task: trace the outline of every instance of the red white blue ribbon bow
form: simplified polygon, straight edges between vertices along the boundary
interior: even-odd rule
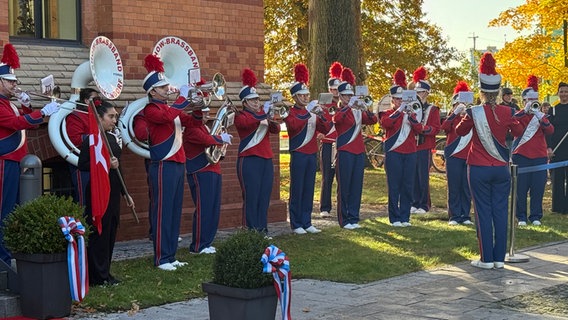
[[[290,308],[291,292],[291,274],[289,261],[285,253],[272,244],[266,248],[261,260],[263,264],[263,273],[273,273],[274,285],[280,302],[282,313],[282,320],[291,320]]]
[[[72,217],[65,216],[58,219],[58,223],[67,241],[68,241],[67,250],[68,271],[70,284],[71,298],[75,301],[81,302],[88,292],[88,268],[87,255],[84,238],[85,228],[79,220],[76,220]],[[76,236],[77,241],[74,240]]]

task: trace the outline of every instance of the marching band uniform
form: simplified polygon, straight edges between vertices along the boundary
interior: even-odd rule
[[[416,135],[423,131],[423,126],[416,118],[415,114],[406,111],[407,106],[401,104],[402,100],[402,93],[406,85],[404,72],[399,68],[395,74],[395,85],[389,89],[393,105],[393,108],[385,111],[380,114],[380,124],[385,130],[385,168],[387,176],[388,192],[388,206],[389,220],[394,227],[406,227],[411,225],[409,220],[416,166]]]
[[[559,103],[548,111],[549,118],[555,129],[553,134],[547,137],[547,149],[552,162],[560,162],[568,160],[568,138],[560,142],[568,132],[568,83],[560,82],[558,86],[558,95],[560,99]],[[551,170],[552,190],[552,211],[560,213],[568,213],[568,193],[566,185],[568,178],[568,167],[560,167]]]
[[[468,176],[476,217],[476,224],[481,258],[471,262],[472,266],[485,269],[500,268],[504,267],[504,260],[506,251],[507,233],[508,198],[511,178],[508,166],[509,158],[509,151],[506,147],[505,140],[507,134],[510,130],[513,136],[522,134],[522,126],[513,118],[514,111],[510,107],[497,105],[496,100],[499,89],[501,77],[495,72],[495,61],[491,53],[487,52],[483,55],[480,65],[480,87],[482,99],[485,104],[469,108],[465,116],[456,128],[456,133],[461,136],[466,136],[473,128],[472,144],[467,158],[468,170]]]
[[[290,91],[296,103],[290,110],[288,115],[284,120],[287,127],[289,136],[290,166],[290,193],[289,206],[291,227],[296,234],[316,233],[321,231],[314,227],[311,222],[316,169],[317,153],[316,131],[323,134],[329,133],[332,123],[322,116],[318,116],[310,112],[317,105],[317,101],[313,101],[308,104],[309,96],[309,91],[306,84],[309,78],[308,70],[303,63],[295,66],[296,81],[292,86]]]
[[[148,131],[148,125],[146,120],[144,116],[144,110],[142,110],[136,114],[133,119],[133,129],[135,137],[138,141],[148,143],[149,134]],[[149,175],[149,167],[152,160],[144,158],[144,162],[145,170],[147,178],[148,192],[148,197],[149,203],[148,208],[148,212],[149,231],[148,233],[150,241],[153,239],[153,234],[151,220],[151,208],[152,198],[151,185]]]
[[[432,162],[432,149],[434,149],[436,144],[436,135],[439,133],[441,125],[439,107],[429,104],[426,100],[431,88],[429,83],[425,80],[426,71],[423,66],[414,71],[414,77],[415,85],[414,89],[417,93],[422,108],[421,119],[418,119],[423,126],[423,130],[418,136],[416,155],[417,159],[417,165],[414,183],[413,200],[411,209],[411,213],[424,213],[429,211],[431,206],[431,202],[429,184],[430,169]]]
[[[444,154],[446,162],[446,172],[448,191],[448,212],[450,225],[465,224],[473,224],[470,219],[471,201],[471,195],[467,178],[467,165],[466,160],[471,144],[472,130],[464,136],[459,136],[456,132],[456,127],[464,117],[465,105],[461,104],[457,100],[459,91],[469,91],[469,88],[465,82],[459,81],[455,89],[452,101],[454,106],[453,111],[443,122],[441,128],[447,134],[446,145],[444,149]]]
[[[267,118],[267,108],[263,109],[259,106],[258,95],[254,87],[256,83],[256,77],[251,69],[245,69],[242,74],[244,87],[240,89],[239,97],[243,104],[243,110],[236,112],[234,123],[240,139],[237,162],[237,174],[241,188],[243,200],[242,217],[242,225],[248,228],[267,233],[267,218],[274,178],[273,155],[270,143],[269,134],[278,134],[281,126]]]
[[[534,87],[525,89],[522,93],[523,100],[527,103],[527,107],[516,114],[517,119],[523,127],[524,131],[522,135],[515,137],[512,147],[513,151],[512,160],[520,168],[547,164],[548,160],[546,145],[546,136],[551,135],[554,131],[554,127],[541,111],[534,112],[530,107],[530,104],[535,101],[526,98],[528,92],[533,91],[536,93],[538,89],[538,79],[532,75],[529,80]],[[516,217],[520,226],[526,225],[527,221],[527,193],[530,193],[530,212],[529,221],[536,225],[540,225],[543,214],[542,204],[547,178],[547,170],[538,171],[525,173],[518,175],[517,182]]]
[[[13,94],[17,87],[17,80],[13,68],[19,68],[19,59],[14,47],[10,44],[5,44],[0,67],[0,189],[0,225],[5,220],[19,202],[20,166],[20,162],[27,153],[26,129],[36,128],[44,121],[43,117],[51,115],[59,110],[59,105],[54,102],[48,104],[40,110],[32,111],[30,97],[25,93]],[[0,259],[10,266],[11,262],[11,254],[3,245],[3,234],[0,228]],[[13,95],[17,97],[21,106],[20,110],[10,100]]]
[[[192,242],[189,248],[190,252],[195,253],[215,253],[215,248],[211,246],[216,234],[219,222],[221,201],[221,190],[222,184],[221,167],[219,162],[213,164],[209,163],[205,153],[206,148],[215,145],[223,145],[225,138],[230,144],[230,135],[226,133],[219,135],[211,135],[208,127],[203,123],[204,112],[210,111],[207,109],[202,110],[194,110],[184,123],[186,127],[183,134],[184,146],[186,157],[186,174],[191,193],[195,206],[193,217]]]
[[[377,122],[377,116],[370,110],[363,111],[354,109],[347,104],[333,116],[333,120],[337,133],[337,159],[336,166],[337,170],[338,190],[337,194],[338,204],[338,222],[340,226],[346,229],[354,229],[359,228],[359,217],[362,192],[365,161],[365,148],[361,134],[361,126],[373,124]],[[343,75],[352,71],[348,68],[343,70],[342,77],[343,82],[339,85],[338,89],[342,105],[346,101],[353,97],[353,93],[354,76],[345,76]]]
[[[332,208],[332,203],[331,198],[333,181],[336,173],[335,166],[335,156],[337,149],[335,143],[336,143],[337,133],[334,125],[329,132],[321,138],[320,162],[321,180],[320,203],[320,216],[325,217],[331,217],[330,212]],[[337,88],[340,83],[340,78],[343,67],[339,62],[334,62],[330,67],[329,71],[330,77],[328,80],[328,91],[333,94],[333,101],[329,104],[325,105],[323,109],[323,115],[327,121],[332,122],[333,115],[330,110],[338,108],[338,100]]]
[[[186,100],[188,88],[177,99],[170,107],[167,103],[168,84],[163,75],[163,64],[156,56],[148,55],[145,60],[150,73],[145,77],[143,87],[149,95],[149,102],[144,109],[144,114],[147,121],[149,134],[151,163],[149,169],[152,196],[151,216],[152,222],[154,253],[154,264],[163,270],[171,271],[184,264],[176,260],[175,256],[177,250],[183,200],[185,164],[186,157],[182,144],[182,128],[180,119],[187,115],[182,110],[190,103]]]

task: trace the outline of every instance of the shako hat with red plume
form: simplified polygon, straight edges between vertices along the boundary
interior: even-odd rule
[[[430,91],[431,87],[428,81],[426,81],[427,74],[427,70],[422,66],[421,66],[415,70],[413,74],[414,90],[418,92],[425,91],[431,92]]]
[[[538,93],[538,78],[534,75],[530,75],[527,79],[527,87],[522,91],[521,96],[523,100],[527,98],[528,93],[532,91]]]
[[[295,96],[297,94],[309,94],[309,90],[308,86],[309,80],[309,72],[305,64],[300,63],[295,65],[294,70],[295,78],[296,82],[294,82],[290,89],[291,96]]]
[[[459,101],[457,101],[459,94],[459,92],[469,92],[471,91],[468,85],[465,81],[458,81],[454,89],[452,99],[452,105],[453,105]]]
[[[328,80],[328,89],[337,89],[337,88],[341,82],[341,76],[343,69],[343,67],[341,63],[336,61],[337,62],[333,62],[329,69],[329,74],[330,78]]]
[[[340,95],[353,95],[354,93],[353,89],[355,85],[355,77],[351,69],[349,68],[344,68],[341,74],[341,79],[342,81],[337,88]]]
[[[147,93],[154,88],[163,86],[169,84],[164,75],[164,70],[163,63],[157,55],[150,54],[145,57],[144,62],[145,67],[149,73],[143,81],[143,87]]]
[[[4,47],[0,67],[0,78],[11,80],[17,80],[15,75],[14,70],[20,67],[19,58],[17,53],[13,45],[8,42]]]
[[[402,98],[402,94],[403,90],[406,90],[407,83],[406,82],[406,76],[403,70],[399,69],[398,68],[394,74],[393,79],[394,85],[390,87],[389,92],[391,97],[398,98]]]
[[[500,87],[501,81],[501,77],[496,71],[496,62],[491,52],[485,52],[482,57],[480,62],[479,71],[479,80],[480,90],[483,92],[498,92]]]
[[[243,101],[249,99],[260,98],[256,91],[255,86],[257,83],[257,78],[254,72],[248,68],[244,68],[241,75],[243,86],[239,93],[239,98]]]

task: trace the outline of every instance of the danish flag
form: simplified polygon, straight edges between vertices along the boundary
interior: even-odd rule
[[[91,205],[93,225],[97,228],[99,235],[102,230],[102,220],[108,205],[110,194],[109,169],[110,165],[110,157],[108,149],[102,140],[101,132],[98,125],[96,117],[93,110],[89,110],[89,141],[90,163]]]

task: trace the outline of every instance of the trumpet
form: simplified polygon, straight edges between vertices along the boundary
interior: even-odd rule
[[[372,108],[374,101],[372,97],[367,95],[368,96],[361,96],[355,101],[351,107],[352,108],[354,109],[363,111],[372,110]]]
[[[406,111],[409,113],[417,113],[422,108],[421,104],[417,101],[415,101],[408,103],[406,106]]]
[[[276,114],[278,114],[281,119],[282,119],[288,116],[289,112],[289,107],[283,103],[278,103],[274,104],[271,104],[270,108],[268,109],[268,113],[267,115],[270,120],[274,119]]]
[[[536,114],[539,110],[540,112],[541,104],[537,101],[530,101],[526,104],[529,106],[529,113],[534,114]]]

